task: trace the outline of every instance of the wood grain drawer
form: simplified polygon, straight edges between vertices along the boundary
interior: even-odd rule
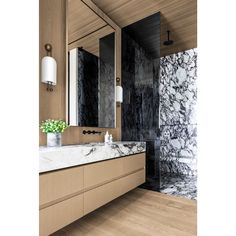
[[[135,188],[145,182],[145,169],[143,169],[139,171],[122,178],[121,181],[121,194],[123,194]]]
[[[84,193],[84,214],[87,214],[92,211],[103,205],[120,196],[121,194],[121,179],[117,179],[119,180],[116,180],[96,188]]]
[[[133,156],[128,156],[123,158],[124,162],[124,174],[126,174],[140,169],[145,167],[145,153],[139,153],[141,154],[131,155]]]
[[[47,236],[52,233],[67,225],[83,216],[83,194],[81,194],[76,196],[46,208],[42,209],[39,214],[40,220],[40,236]]]
[[[84,188],[90,188],[97,185],[101,184],[107,181],[111,180],[120,176],[123,174],[123,158],[118,158],[120,159],[114,159],[107,161],[105,161],[88,165],[84,167]]]
[[[44,204],[52,202],[56,200],[77,192],[78,192],[83,189],[83,167],[74,167],[76,168],[71,168],[43,174],[42,173],[39,177],[39,181],[40,197],[39,195],[40,203],[40,207]]]

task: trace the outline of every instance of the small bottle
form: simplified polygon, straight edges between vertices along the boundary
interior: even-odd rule
[[[107,130],[104,137],[104,142],[107,143],[109,142],[109,134]]]
[[[113,138],[111,133],[109,136],[109,143],[112,143],[113,142]]]

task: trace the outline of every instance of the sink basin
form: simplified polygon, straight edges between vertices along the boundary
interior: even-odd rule
[[[92,142],[90,143],[85,143],[82,145],[96,146],[102,146],[106,144],[103,142]]]

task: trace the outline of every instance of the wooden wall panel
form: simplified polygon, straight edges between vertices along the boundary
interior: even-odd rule
[[[46,91],[46,85],[39,81],[39,116],[40,123],[43,120],[50,118],[59,119],[65,119],[65,105],[66,65],[66,36],[66,30],[65,25],[66,13],[65,9],[66,5],[64,0],[39,0],[39,15],[40,19],[39,24],[39,52],[40,58],[39,63],[41,63],[41,58],[47,55],[44,46],[46,43],[50,43],[52,46],[52,56],[56,59],[57,63],[57,84],[55,87],[53,92]],[[40,131],[40,145],[46,144],[46,135]],[[41,70],[41,64],[40,67]]]
[[[57,62],[57,84],[53,92],[46,92],[46,85],[39,82],[40,95],[39,99],[40,103],[40,115],[39,120],[41,121],[49,118],[60,119],[66,119],[66,98],[67,58],[68,45],[67,24],[67,0],[39,0],[40,10],[40,37],[39,41],[40,43],[39,47],[40,53],[40,63],[42,57],[46,55],[46,52],[44,48],[45,43],[52,43],[53,51],[52,53]],[[105,131],[108,130],[113,136],[114,140],[121,140],[121,109],[117,107],[116,116],[117,119],[116,124],[116,128],[111,129],[88,127],[70,127],[62,134],[62,144],[74,144],[92,142],[103,142]],[[118,51],[115,56],[116,58],[116,77],[121,77],[121,45],[120,28],[116,25],[116,34],[118,35],[115,40]],[[92,130],[103,131],[102,135],[83,135],[82,132],[84,129],[88,130],[88,129]],[[46,135],[40,131],[40,145],[46,145]],[[103,13],[103,18],[108,19],[108,17]],[[92,2],[91,6],[95,9],[95,6]],[[101,10],[97,10],[98,13],[101,13]],[[87,5],[90,0],[86,0]],[[115,23],[112,23],[114,28]],[[111,19],[109,23],[113,22]]]
[[[160,11],[161,15],[161,40],[162,44],[167,37],[166,32],[168,28],[171,32],[171,37],[175,42],[172,46],[167,46],[161,45],[161,56],[167,55],[173,53],[197,47],[197,0],[137,0],[133,1],[127,0],[118,0],[114,1],[108,0],[92,0],[96,4],[121,27],[123,27],[135,22],[143,18]]]

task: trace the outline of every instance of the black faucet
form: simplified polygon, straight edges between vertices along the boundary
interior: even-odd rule
[[[103,132],[99,131],[91,130],[93,131],[89,130],[83,130],[83,134],[85,135],[86,134],[100,134]]]

